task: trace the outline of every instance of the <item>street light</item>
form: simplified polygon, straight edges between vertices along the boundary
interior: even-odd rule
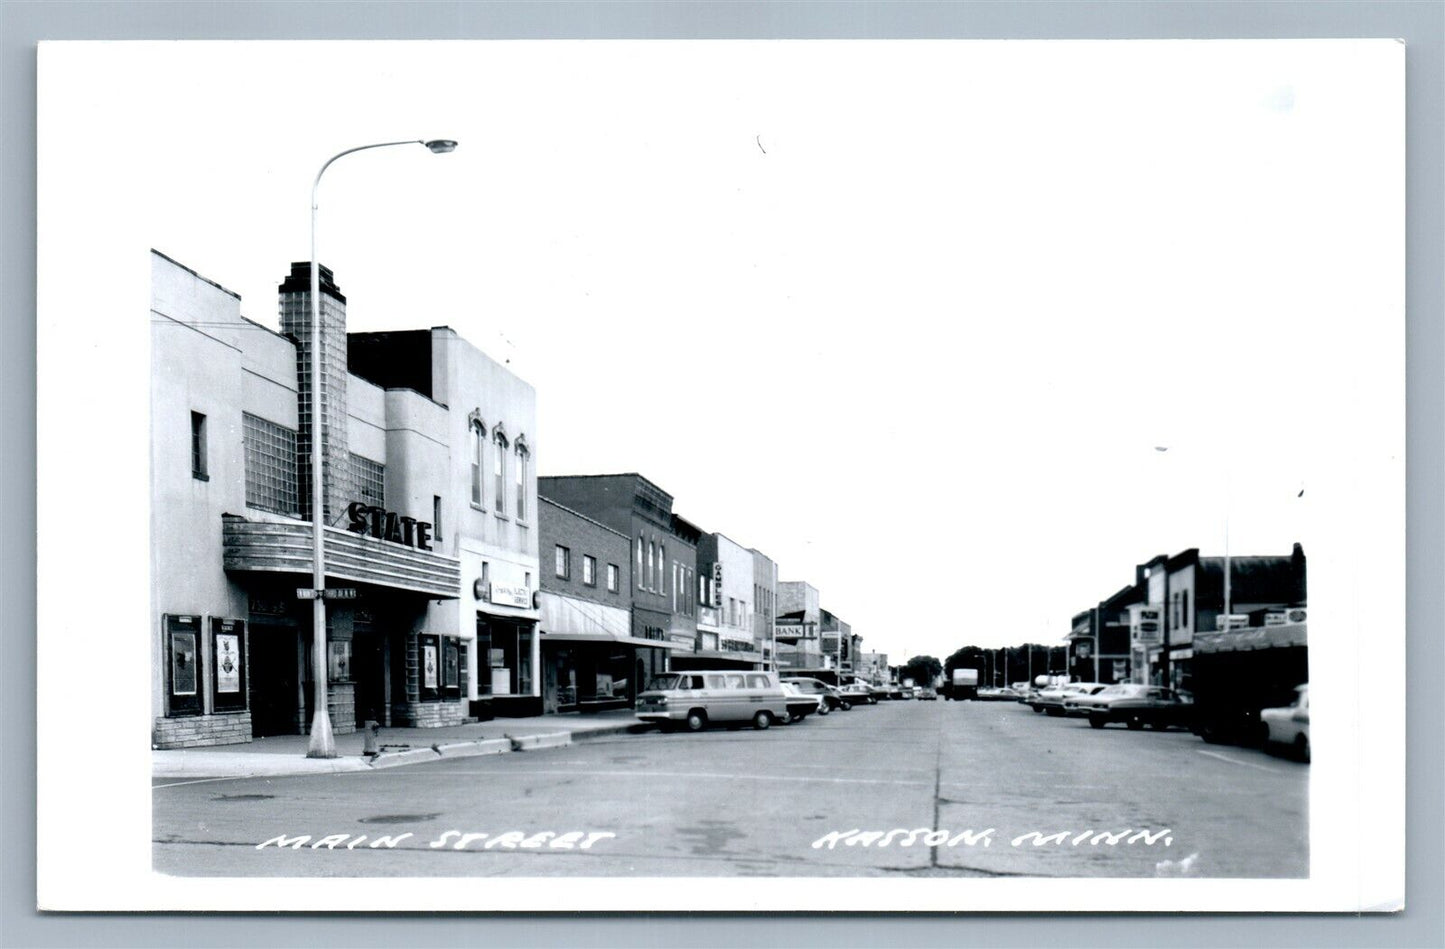
[[[313,701],[314,711],[307,754],[308,758],[335,758],[336,752],[329,712],[329,685],[327,679],[324,541],[324,491],[321,449],[323,426],[321,416],[321,393],[325,356],[320,337],[319,269],[317,250],[317,195],[322,176],[330,165],[343,156],[362,150],[400,145],[421,144],[435,154],[452,152],[458,144],[452,140],[411,140],[370,144],[348,149],[333,156],[323,164],[314,181],[311,200],[311,247],[310,294],[311,316],[311,384],[310,403],[311,425],[310,461],[312,485],[313,563]]]

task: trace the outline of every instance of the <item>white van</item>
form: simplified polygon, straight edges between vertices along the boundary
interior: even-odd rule
[[[638,695],[635,713],[642,721],[655,722],[665,729],[684,726],[691,731],[700,731],[710,723],[751,722],[757,729],[767,729],[772,723],[789,721],[787,699],[776,673],[750,670],[708,670],[667,673],[654,677],[646,690]]]

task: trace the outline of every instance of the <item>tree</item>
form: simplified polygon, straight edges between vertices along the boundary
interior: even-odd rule
[[[942,673],[943,665],[937,658],[929,655],[920,655],[912,658],[903,667],[902,674],[904,678],[912,678],[917,685],[932,685]]]

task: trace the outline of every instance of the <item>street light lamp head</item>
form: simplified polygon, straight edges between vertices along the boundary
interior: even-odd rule
[[[454,151],[457,146],[457,142],[452,140],[440,140],[423,141],[423,144],[432,152],[438,154],[448,153]]]

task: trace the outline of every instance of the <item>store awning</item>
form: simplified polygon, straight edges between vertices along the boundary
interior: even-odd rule
[[[544,642],[612,643],[651,648],[676,649],[685,648],[663,640],[648,639],[631,635],[631,619],[627,610],[545,592],[539,597],[540,613],[539,627]]]

